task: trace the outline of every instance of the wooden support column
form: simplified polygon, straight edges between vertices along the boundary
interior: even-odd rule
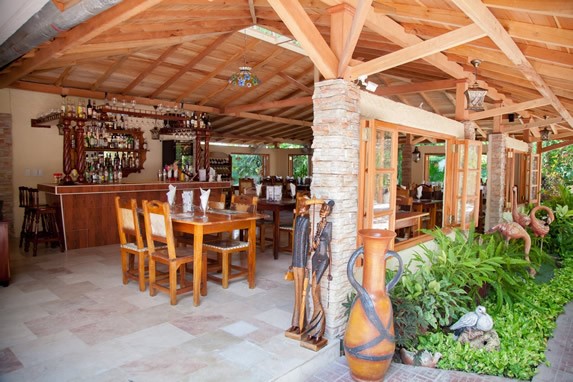
[[[412,181],[412,154],[415,145],[412,144],[412,135],[408,133],[407,139],[402,149],[402,180],[401,185],[411,186]]]
[[[338,59],[341,57],[346,39],[350,31],[355,11],[356,10],[345,2],[327,9],[331,16],[330,45],[330,47]]]
[[[336,79],[323,81],[315,84],[314,101],[313,145],[314,153],[312,160],[313,178],[311,189],[312,196],[322,199],[332,199],[335,203],[329,219],[333,225],[331,247],[332,261],[330,265],[332,277],[330,282],[326,274],[321,278],[322,289],[321,294],[326,317],[326,338],[335,339],[345,331],[346,321],[342,304],[345,300],[350,287],[346,273],[346,268],[348,260],[355,249],[356,240],[358,199],[359,137],[360,111],[359,106],[360,97],[358,86],[348,81]]]
[[[467,109],[467,103],[466,98],[464,93],[468,88],[468,82],[461,82],[456,84],[456,94],[455,117],[456,121],[465,121],[469,119],[469,114]]]

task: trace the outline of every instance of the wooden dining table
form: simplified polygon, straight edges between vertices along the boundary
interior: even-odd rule
[[[425,199],[413,199],[413,207],[414,211],[421,212],[429,212],[429,221],[427,229],[433,229],[436,225],[436,219],[437,211],[438,207],[443,204],[443,200]]]
[[[429,212],[419,212],[413,211],[415,212],[396,212],[395,219],[395,230],[412,227],[413,229],[413,236],[416,236],[420,230],[421,226],[421,218],[429,215]]]
[[[258,211],[272,211],[273,215],[273,255],[274,259],[278,259],[279,248],[280,244],[280,212],[286,210],[293,211],[296,206],[296,198],[284,198],[279,201],[272,201],[265,199],[259,199],[257,206]]]
[[[232,210],[211,210],[204,214],[196,209],[194,212],[181,212],[176,210],[172,211],[171,218],[174,231],[186,233],[193,235],[193,249],[195,254],[201,254],[203,251],[203,239],[204,235],[231,231],[236,230],[248,230],[248,241],[249,245],[247,258],[248,276],[248,284],[250,289],[255,288],[256,254],[256,220],[265,216],[255,213],[243,212]],[[203,258],[199,255],[195,255],[193,263],[193,292],[194,306],[200,305],[200,295],[206,296],[207,292],[206,285],[201,289],[201,273]]]

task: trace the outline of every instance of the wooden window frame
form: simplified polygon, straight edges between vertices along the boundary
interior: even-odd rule
[[[306,156],[308,161],[308,172],[307,176],[311,176],[312,172],[312,156],[309,154],[288,154],[288,176],[293,177],[294,175],[294,169],[293,165],[295,156]]]

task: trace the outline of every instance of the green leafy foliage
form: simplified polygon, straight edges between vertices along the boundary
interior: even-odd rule
[[[573,259],[565,260],[565,267],[556,271],[555,277],[549,282],[544,284],[537,284],[529,279],[522,288],[529,296],[531,303],[539,307],[536,311],[522,303],[516,303],[510,308],[505,306],[503,310],[492,314],[494,321],[494,327],[500,338],[501,349],[497,352],[490,352],[473,349],[454,340],[450,334],[439,332],[427,334],[419,338],[419,347],[427,349],[432,352],[440,351],[443,355],[437,367],[444,369],[451,369],[477,373],[502,376],[526,380],[531,379],[535,374],[537,366],[545,361],[544,353],[547,339],[555,328],[555,319],[563,310],[563,306],[573,298]],[[485,304],[488,310],[493,306],[489,300]]]

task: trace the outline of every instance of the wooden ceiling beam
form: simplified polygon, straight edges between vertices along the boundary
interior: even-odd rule
[[[12,70],[6,74],[0,76],[0,88],[6,87],[30,73],[42,65],[51,60],[59,57],[66,51],[72,48],[79,46],[128,19],[161,3],[164,0],[151,0],[143,2],[139,0],[125,0],[117,5],[95,16],[89,20],[61,34],[53,40],[40,46],[31,58],[22,58],[19,66],[12,65]]]
[[[487,7],[492,8],[501,9],[519,12],[523,12],[560,17],[573,17],[573,3],[569,0],[546,0],[542,1],[538,0],[521,0],[517,1],[513,0],[483,0],[483,2]]]
[[[187,72],[188,70],[192,68],[220,45],[225,42],[228,38],[232,36],[232,33],[228,33],[220,36],[207,47],[197,54],[185,65],[175,74],[148,96],[152,98],[155,98]]]
[[[300,3],[296,0],[269,0],[269,3],[290,31],[295,38],[300,44],[321,73],[325,79],[332,79],[337,77],[338,60]]]
[[[543,106],[550,104],[550,101],[545,98],[540,98],[538,99],[524,102],[487,110],[479,112],[470,113],[468,119],[472,121],[483,119],[505,114],[512,113]]]
[[[238,113],[232,114],[238,117],[258,120],[271,122],[280,123],[291,125],[296,125],[303,126],[312,127],[313,123],[311,122],[288,118],[277,117],[269,115],[257,114],[245,112]]]
[[[350,28],[350,29],[343,46],[342,52],[339,58],[337,76],[338,78],[342,78],[346,77],[348,67],[362,30],[364,26],[367,16],[371,9],[372,0],[358,0]]]
[[[255,104],[235,106],[229,107],[222,110],[226,114],[234,114],[239,112],[259,110],[264,110],[290,107],[300,105],[312,105],[313,103],[312,96],[306,96],[308,97],[292,98],[275,101],[264,102]]]
[[[376,95],[385,96],[423,92],[437,91],[455,88],[458,82],[467,82],[464,79],[460,80],[453,79],[455,80],[441,80],[425,82],[414,83],[403,85],[393,85],[386,87],[379,87],[375,93]]]
[[[122,93],[127,94],[134,88],[146,77],[156,68],[163,63],[166,59],[168,57],[181,47],[180,43],[175,45],[171,46],[164,51],[157,59],[148,65],[148,67],[143,70],[135,79],[131,81],[129,85],[123,89]]]
[[[299,81],[286,74],[287,73],[280,72],[278,75],[304,92],[311,95],[314,93],[314,89],[311,88],[303,84]]]
[[[487,35],[481,28],[474,24],[469,25],[455,30],[434,38],[404,48],[350,68],[350,78],[355,79],[362,75],[369,75],[373,73],[382,72],[391,68],[435,54],[448,49],[480,38]]]
[[[548,146],[542,148],[540,151],[542,153],[548,152],[553,150],[568,146],[573,144],[573,140],[565,140],[565,141]]]
[[[559,100],[523,54],[513,40],[494,16],[480,0],[452,0],[456,5],[478,25],[485,31],[488,35],[518,68],[540,93],[543,97],[547,99],[555,109],[567,122],[572,129],[573,127],[573,118],[567,109],[563,106]]]
[[[558,118],[553,118],[530,123],[514,125],[510,126],[504,125],[501,126],[501,133],[513,133],[521,131],[528,130],[533,128],[537,128],[551,125],[552,124],[563,122],[563,118],[557,117]]]

